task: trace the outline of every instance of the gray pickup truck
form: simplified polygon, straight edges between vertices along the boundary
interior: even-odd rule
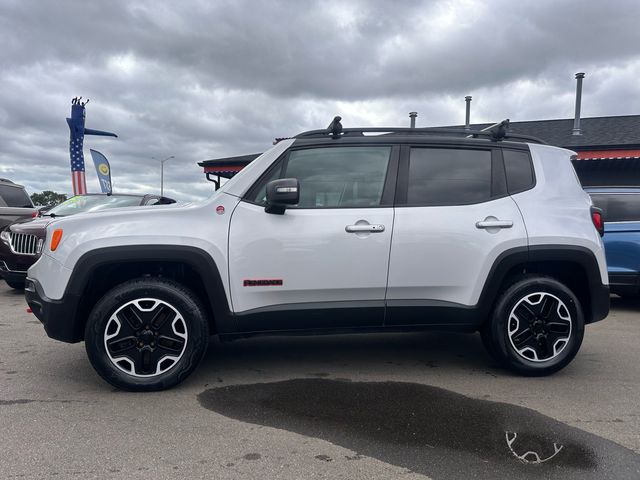
[[[26,192],[23,186],[16,184],[8,179],[0,178],[0,231],[8,225],[18,220],[32,217],[36,211],[30,198]]]

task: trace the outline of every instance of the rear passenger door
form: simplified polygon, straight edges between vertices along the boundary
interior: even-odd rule
[[[494,147],[462,148],[443,145],[425,147],[416,145],[403,147],[401,155],[386,300],[387,308],[386,325],[449,324],[467,324],[472,316],[467,315],[477,303],[491,268],[500,255],[509,249],[527,249],[527,236],[523,220],[517,205],[508,194],[501,148]],[[520,160],[528,159],[528,153],[520,151]]]

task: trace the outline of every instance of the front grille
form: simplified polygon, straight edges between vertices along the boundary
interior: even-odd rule
[[[38,241],[38,237],[36,235],[10,232],[10,245],[13,252],[18,254],[33,255],[37,254]]]

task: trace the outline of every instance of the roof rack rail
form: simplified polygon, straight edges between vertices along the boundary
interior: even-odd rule
[[[319,138],[328,137],[336,139],[353,136],[364,136],[364,133],[373,133],[419,135],[460,136],[466,138],[476,138],[483,137],[495,142],[506,140],[526,141],[531,143],[546,144],[546,142],[538,137],[522,134],[508,133],[509,119],[504,120],[482,130],[466,130],[462,127],[458,128],[436,127],[419,128],[401,127],[373,127],[351,128],[343,128],[340,122],[341,117],[336,116],[327,129],[306,131],[298,134],[293,138]]]

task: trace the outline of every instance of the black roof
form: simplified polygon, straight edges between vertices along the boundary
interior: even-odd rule
[[[510,122],[509,132],[530,135],[540,138],[551,145],[578,150],[588,150],[596,147],[617,148],[628,148],[640,146],[640,115],[593,117],[581,119],[581,135],[572,135],[574,119],[563,119],[530,121]],[[472,124],[471,129],[481,129],[492,125],[488,124]],[[459,124],[456,128],[462,127]]]

